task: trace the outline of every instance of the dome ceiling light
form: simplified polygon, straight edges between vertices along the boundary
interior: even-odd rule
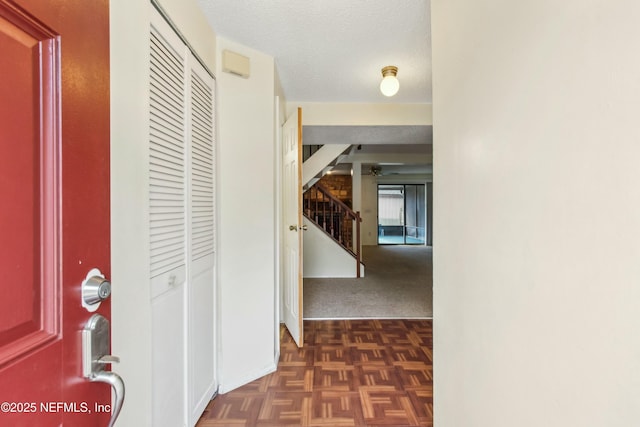
[[[382,69],[382,74],[383,78],[380,84],[380,90],[382,94],[388,97],[394,96],[398,92],[400,84],[396,76],[399,69],[395,66],[387,66]]]

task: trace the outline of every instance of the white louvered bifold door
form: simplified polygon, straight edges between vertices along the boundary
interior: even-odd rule
[[[188,105],[186,96],[187,82],[185,74],[186,66],[186,51],[182,42],[163,19],[158,15],[153,15],[150,37],[150,117],[149,140],[149,216],[152,336],[152,425],[160,427],[181,426],[185,424],[186,407],[185,402],[186,386],[185,375],[186,279],[187,251],[186,154]]]
[[[189,167],[188,228],[189,232],[188,283],[188,398],[189,425],[195,425],[211,398],[217,387],[215,382],[214,320],[214,258],[215,238],[214,203],[215,199],[214,184],[215,160],[214,80],[191,55],[189,62],[190,89],[189,94]]]
[[[214,81],[164,19],[154,10],[150,35],[150,114],[149,141],[149,220],[152,327],[152,373],[154,386],[152,392],[152,423],[154,427],[194,426],[217,388],[215,377],[214,293],[215,219],[215,159]]]

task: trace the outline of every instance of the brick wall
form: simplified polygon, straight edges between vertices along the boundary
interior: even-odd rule
[[[348,206],[352,208],[352,179],[351,175],[338,175],[326,174],[319,182],[321,185],[330,190],[333,196],[339,199]]]

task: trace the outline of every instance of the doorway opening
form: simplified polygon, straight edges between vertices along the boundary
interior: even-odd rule
[[[378,229],[377,244],[382,245],[426,245],[427,220],[426,199],[426,184],[379,184],[377,188],[378,214]]]

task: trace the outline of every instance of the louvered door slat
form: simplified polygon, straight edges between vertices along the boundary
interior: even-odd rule
[[[158,126],[158,131],[165,133],[174,137],[178,137],[183,134],[183,128],[184,124],[179,120],[184,120],[184,117],[175,117],[175,111],[162,109],[159,104],[155,109],[151,111],[151,125],[153,130],[156,130],[154,126]]]
[[[179,242],[182,238],[183,240],[183,236],[178,234],[173,233],[164,233],[156,235],[151,234],[151,241],[157,240],[158,239],[162,239],[168,242]]]
[[[166,144],[157,144],[155,147],[155,155],[162,156],[173,156],[181,154],[179,151],[176,151],[176,148]],[[156,137],[164,141],[163,136],[160,132]]]

